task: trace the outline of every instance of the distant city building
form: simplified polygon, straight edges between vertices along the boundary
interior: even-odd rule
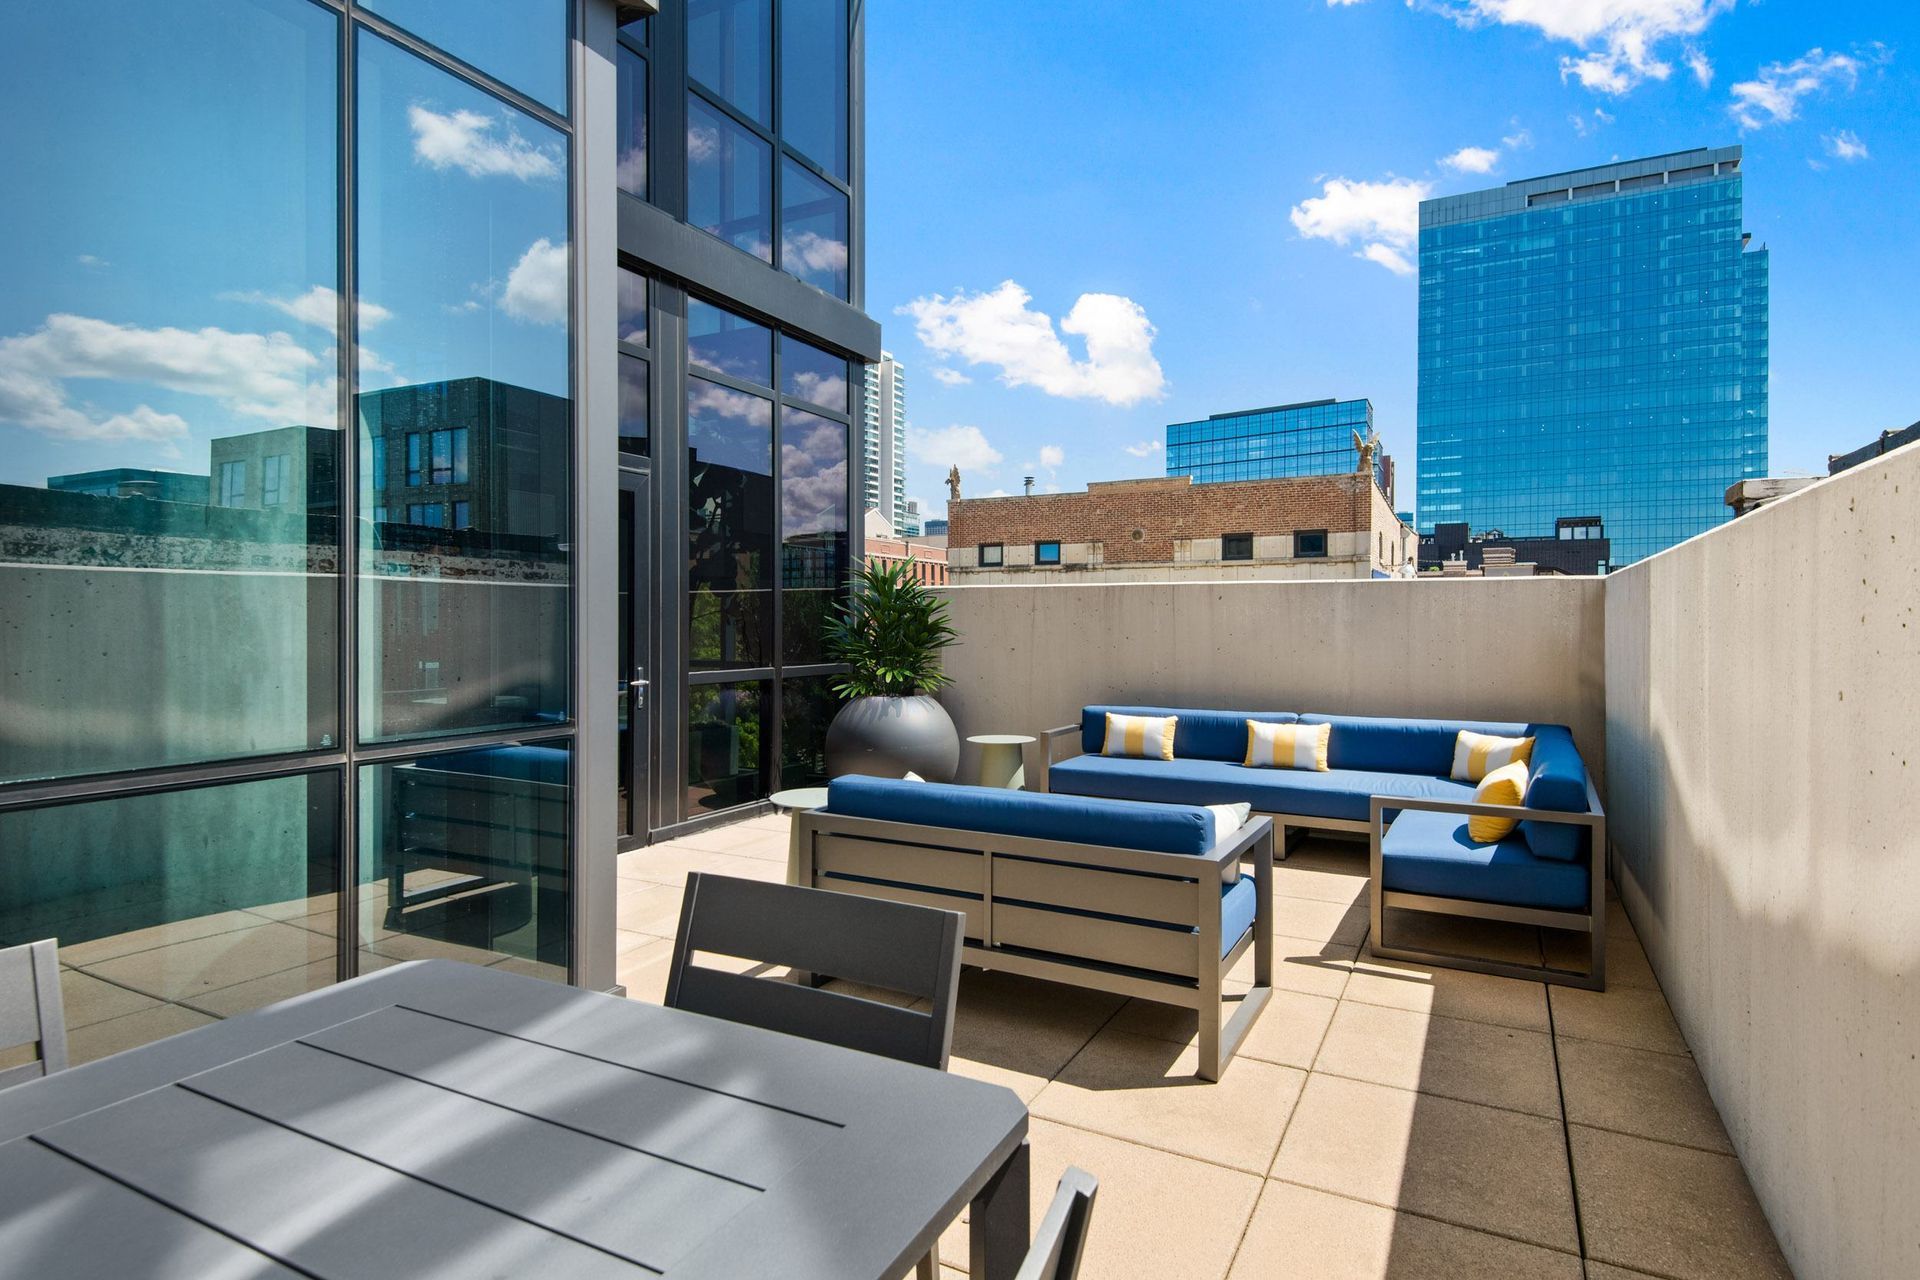
[[[478,530],[529,536],[562,536],[570,515],[551,478],[567,468],[569,405],[565,398],[478,377],[361,393],[358,404],[366,438],[362,454],[367,469],[365,514],[378,524]],[[213,483],[222,483],[217,441]]]
[[[336,467],[340,444],[338,431],[304,426],[292,426],[212,439],[210,450],[211,477],[205,482],[202,500],[214,506],[242,509],[329,512],[337,509]],[[367,400],[386,393],[369,393]]]
[[[947,534],[949,529],[949,521],[944,518],[939,519],[926,520],[923,527],[923,533],[928,536],[943,536]]]
[[[1374,415],[1370,399],[1326,399],[1215,414],[1204,420],[1167,425],[1165,439],[1166,475],[1188,475],[1199,483],[1354,473],[1360,459],[1355,437],[1367,442],[1374,440]],[[1394,500],[1393,461],[1375,448],[1376,480],[1391,505]]]
[[[865,506],[878,509],[892,523],[899,522],[906,509],[906,446],[907,418],[906,381],[903,368],[890,353],[883,352],[879,362],[865,365],[863,453],[864,465],[863,498]]]
[[[1920,442],[1920,421],[1903,428],[1886,430],[1874,441],[1846,453],[1829,456],[1829,475],[1835,475],[1869,461],[1883,454],[1912,443]]]
[[[864,554],[868,561],[886,564],[912,563],[915,579],[929,586],[947,585],[949,579],[948,552],[943,540],[926,541],[894,526],[874,508],[865,512]]]
[[[1021,581],[1055,574],[1058,581],[1153,581],[1236,578],[1264,579],[1389,577],[1410,574],[1415,550],[1412,530],[1401,523],[1371,477],[1352,471],[1346,474],[1197,484],[1188,475],[1090,484],[1085,492],[955,500],[949,503],[948,559],[956,580],[978,583]]]
[[[1500,188],[1423,201],[1420,210],[1417,514],[1422,533],[1460,521],[1522,537],[1545,536],[1563,511],[1597,512],[1611,535],[1614,567],[1637,561],[1726,520],[1723,493],[1738,480],[1765,476],[1768,456],[1768,255],[1744,234],[1742,151],[1740,147],[1681,152],[1512,182]]]
[[[921,514],[917,500],[907,500],[902,508],[897,511],[893,522],[898,533],[907,536],[919,536],[924,530]]]
[[[162,501],[203,504],[208,501],[209,476],[202,474],[180,473],[138,468],[112,468],[49,477],[45,484],[48,490],[102,497],[144,497]]]
[[[1420,573],[1484,573],[1488,576],[1520,576],[1538,574],[1577,575],[1604,575],[1610,568],[1611,545],[1600,516],[1558,517],[1551,537],[1509,537],[1497,529],[1472,536],[1466,523],[1442,523],[1430,534],[1418,537]]]
[[[1920,421],[1907,427],[1883,431],[1880,436],[1864,445],[1845,453],[1828,455],[1828,477],[1810,476],[1772,477],[1739,481],[1726,490],[1724,501],[1736,516],[1747,514],[1828,478],[1868,462],[1891,451],[1920,441]]]

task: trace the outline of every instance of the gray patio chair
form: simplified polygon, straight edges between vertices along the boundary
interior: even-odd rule
[[[34,1061],[0,1069],[0,1089],[66,1069],[67,1045],[56,941],[45,940],[0,950],[0,1050],[33,1044],[37,1055]]]
[[[1034,1241],[1015,1280],[1073,1280],[1077,1277],[1098,1183],[1092,1174],[1070,1165],[1062,1175],[1056,1194],[1043,1219]]]

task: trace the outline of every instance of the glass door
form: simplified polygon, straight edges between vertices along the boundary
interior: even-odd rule
[[[618,706],[618,740],[617,831],[621,850],[646,844],[652,825],[650,769],[652,653],[651,560],[650,533],[651,509],[650,474],[640,471],[622,470],[619,501]]]

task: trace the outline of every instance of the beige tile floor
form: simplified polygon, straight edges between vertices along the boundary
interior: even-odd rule
[[[1304,843],[1276,870],[1277,994],[1218,1085],[1194,1079],[1194,1018],[1176,1009],[985,971],[963,975],[951,1069],[1012,1088],[1031,1107],[1035,1216],[1065,1165],[1080,1164],[1102,1180],[1083,1276],[1319,1280],[1473,1276],[1692,1280],[1789,1274],[1636,937],[1617,908],[1609,919],[1610,990],[1600,994],[1368,958],[1366,888],[1361,847],[1329,841]],[[685,874],[702,870],[775,881],[785,877],[787,819],[760,817],[621,856],[618,975],[633,999],[660,1000]],[[1566,942],[1521,931],[1481,931],[1410,919],[1401,923],[1434,939],[1532,960]],[[964,1222],[943,1241],[944,1273],[959,1277],[967,1255]]]

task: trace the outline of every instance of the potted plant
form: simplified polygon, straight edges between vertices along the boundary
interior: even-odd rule
[[[849,699],[832,721],[824,743],[829,777],[855,773],[900,778],[910,771],[929,781],[951,782],[959,765],[959,739],[950,716],[931,695],[951,682],[939,667],[939,654],[958,638],[947,617],[948,605],[916,578],[911,563],[868,561],[855,573],[849,597],[826,622],[827,648],[835,660],[848,664],[850,670],[834,679],[835,690]]]

